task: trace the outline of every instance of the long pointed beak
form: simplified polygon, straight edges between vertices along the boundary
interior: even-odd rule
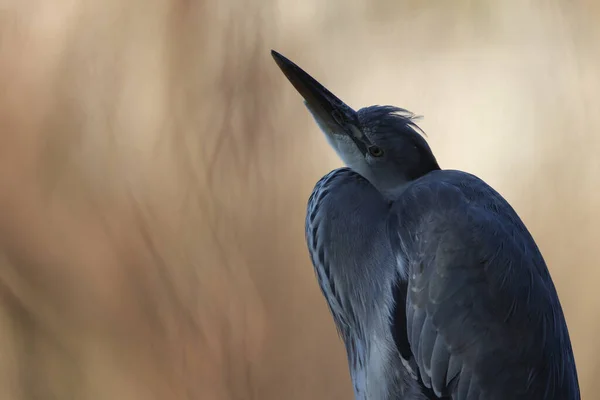
[[[356,112],[316,80],[294,63],[276,51],[272,50],[271,54],[279,67],[288,79],[304,99],[306,105],[313,114],[323,123],[327,124],[332,130],[349,136],[359,148],[364,155],[367,151],[368,139],[364,136],[359,128],[358,120]]]

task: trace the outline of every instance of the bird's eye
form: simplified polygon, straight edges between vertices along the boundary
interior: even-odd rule
[[[383,155],[383,151],[380,147],[376,146],[370,146],[368,149],[370,155],[374,157],[380,157]]]

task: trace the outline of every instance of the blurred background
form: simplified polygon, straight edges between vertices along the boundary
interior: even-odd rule
[[[394,104],[424,116],[421,124],[442,166],[474,172],[501,192],[517,209],[539,244],[555,280],[568,321],[579,370],[583,399],[592,399],[599,389],[600,357],[600,295],[598,288],[600,177],[600,7],[595,1],[507,1],[259,0],[63,0],[58,2],[7,0],[0,2],[0,398],[8,400],[49,399],[261,399],[350,399],[351,393],[344,351],[319,290],[305,248],[303,227],[306,202],[316,180],[339,164],[297,95],[268,54],[272,47],[292,59],[355,108],[372,104]]]

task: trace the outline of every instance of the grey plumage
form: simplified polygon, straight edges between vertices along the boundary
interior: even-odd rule
[[[273,51],[276,62],[305,100],[307,106],[330,143],[348,167],[331,171],[317,183],[309,199],[306,220],[306,240],[318,280],[346,349],[356,399],[367,400],[417,399],[490,400],[524,399],[580,400],[576,368],[567,327],[555,287],[537,245],[512,207],[495,191],[479,178],[465,172],[441,169],[409,112],[390,106],[373,106],[354,111],[288,59]]]

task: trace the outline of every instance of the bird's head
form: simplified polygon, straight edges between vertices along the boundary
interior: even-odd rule
[[[274,50],[272,55],[279,67],[305,100],[305,104],[330,144],[346,165],[367,179],[384,195],[394,196],[409,182],[422,176],[431,171],[440,168],[428,144],[419,133],[412,114],[400,108],[389,106],[371,106],[355,111],[294,63]]]

